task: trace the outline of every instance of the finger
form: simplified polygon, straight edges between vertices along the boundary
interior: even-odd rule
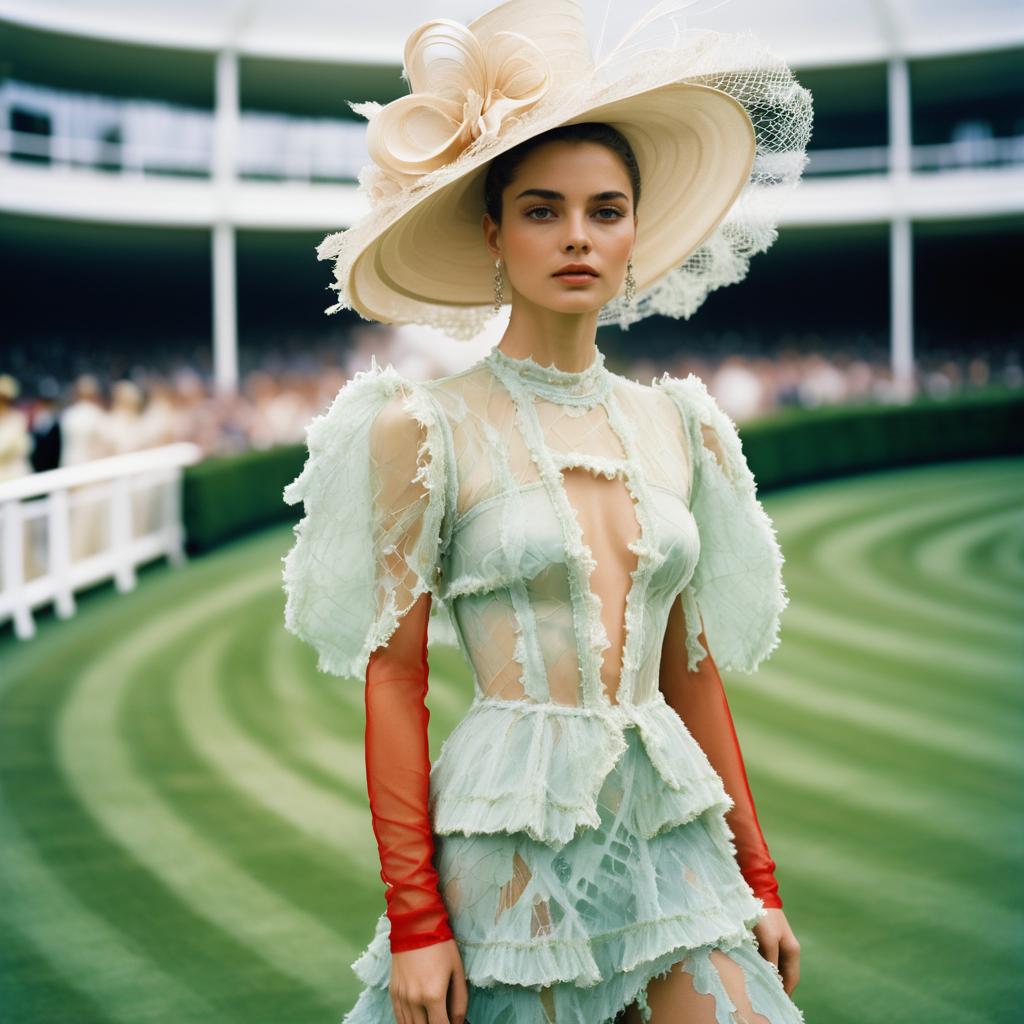
[[[465,1017],[468,1010],[468,991],[464,976],[460,970],[453,974],[449,988],[447,1006],[451,1024],[465,1024]]]
[[[405,1010],[404,1000],[396,993],[392,990],[391,995],[391,999],[393,1011],[397,1024],[409,1024],[409,1019]]]
[[[427,1010],[422,1002],[409,1003],[410,1017],[411,1024],[429,1024]]]
[[[800,949],[784,948],[780,953],[781,972],[784,979],[786,992],[791,993],[798,983],[800,975]]]
[[[445,999],[439,999],[426,1004],[427,1015],[425,1019],[425,1024],[450,1024],[449,1016],[447,1012]]]
[[[761,955],[778,969],[779,965],[779,944],[778,939],[773,936],[764,940],[759,939],[759,946]]]

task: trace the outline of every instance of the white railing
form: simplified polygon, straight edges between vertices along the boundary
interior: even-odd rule
[[[75,614],[75,591],[112,578],[121,593],[133,590],[136,584],[136,566],[163,556],[176,566],[185,562],[181,491],[182,467],[199,462],[202,449],[191,443],[178,443],[100,459],[80,465],[41,472],[0,482],[0,624],[13,619],[16,636],[27,640],[36,634],[32,610],[52,602],[60,619]]]
[[[0,160],[33,159],[41,170],[80,167],[111,170],[126,176],[164,176],[184,172],[204,178],[212,175],[212,150],[208,147],[192,148],[159,140],[124,142],[106,141],[84,136],[63,136],[21,132],[0,127]],[[282,146],[273,149],[250,146],[238,152],[238,176],[297,182],[323,181],[354,182],[360,168],[367,160],[361,139],[352,133],[366,127],[339,121],[339,141],[333,152],[316,151],[308,147]],[[929,171],[958,170],[1024,164],[1024,134],[1006,137],[964,138],[938,144],[918,144],[911,149],[911,165],[914,170]],[[845,174],[888,173],[891,157],[888,145],[811,150],[805,172],[808,177]]]

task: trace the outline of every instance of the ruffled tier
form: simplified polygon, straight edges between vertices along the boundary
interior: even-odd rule
[[[621,1009],[637,1001],[642,1018],[649,1019],[644,995],[651,981],[669,971],[678,963],[693,976],[695,989],[702,994],[712,994],[716,1000],[716,1024],[734,1024],[736,1007],[725,990],[710,955],[714,948],[723,948],[721,943],[688,950],[674,949],[646,964],[614,976],[606,982],[591,989],[581,989],[561,983],[552,986],[546,1003],[542,1003],[537,990],[518,986],[498,986],[481,992],[471,987],[467,1017],[470,1024],[612,1024]],[[781,978],[773,965],[762,957],[754,941],[746,940],[728,949],[729,956],[741,966],[747,994],[754,1012],[775,1024],[805,1024],[803,1013],[785,993]],[[390,996],[386,987],[365,987],[342,1024],[396,1024]]]
[[[715,948],[727,949],[743,966],[749,994],[773,1024],[796,1024],[803,1019],[782,988],[777,972],[757,951],[752,929],[766,912],[740,874],[732,849],[732,834],[718,805],[674,825],[667,820],[650,836],[638,832],[636,823],[655,820],[637,807],[650,798],[656,773],[642,729],[624,729],[622,755],[605,777],[594,804],[598,822],[559,847],[542,843],[526,832],[437,835],[435,863],[469,987],[468,1019],[474,1024],[609,1024],[621,1009],[642,997],[650,980],[683,960],[709,986],[719,977],[706,957]],[[395,1024],[388,991],[391,967],[388,918],[382,913],[371,943],[352,966],[365,987],[343,1024]]]
[[[557,850],[569,842],[581,829],[599,827],[598,794],[609,772],[626,750],[625,728],[636,726],[648,756],[637,763],[636,796],[628,810],[632,832],[650,839],[665,829],[692,821],[711,808],[726,813],[734,804],[699,744],[660,694],[646,703],[591,709],[518,701],[476,700],[448,738],[432,768],[430,782],[430,811],[434,830],[437,835],[523,833]]]

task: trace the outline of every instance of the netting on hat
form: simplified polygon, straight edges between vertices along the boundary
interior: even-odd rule
[[[749,179],[730,210],[710,235],[680,263],[637,292],[631,305],[620,296],[603,306],[597,323],[624,327],[653,314],[689,319],[714,289],[741,281],[747,274],[751,257],[768,249],[778,236],[777,226],[787,198],[802,178],[813,117],[811,93],[798,83],[788,65],[750,32],[728,33],[680,26],[680,5],[661,5],[648,15],[574,87],[553,89],[529,110],[506,119],[499,132],[480,135],[448,163],[417,177],[401,178],[372,163],[360,173],[360,189],[372,205],[369,213],[348,229],[328,235],[316,249],[319,260],[334,260],[334,284],[339,299],[326,313],[353,308],[346,292],[351,270],[359,254],[422,200],[526,139],[575,118],[590,109],[672,83],[694,83],[719,89],[741,103],[752,122],[757,143]],[[393,321],[434,326],[457,338],[474,337],[494,314],[491,305],[455,306],[395,292],[392,303]],[[372,119],[381,109],[379,104],[353,104],[354,109]]]

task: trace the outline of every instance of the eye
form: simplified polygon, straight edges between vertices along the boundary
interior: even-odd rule
[[[624,217],[625,215],[622,211],[614,207],[603,207],[594,212],[598,214],[611,213],[613,217],[597,217],[600,219],[610,220]]]
[[[539,220],[552,219],[548,217],[534,217],[533,215],[537,213],[549,213],[553,215],[553,212],[550,207],[542,206],[537,206],[525,211],[525,216],[532,219]]]

